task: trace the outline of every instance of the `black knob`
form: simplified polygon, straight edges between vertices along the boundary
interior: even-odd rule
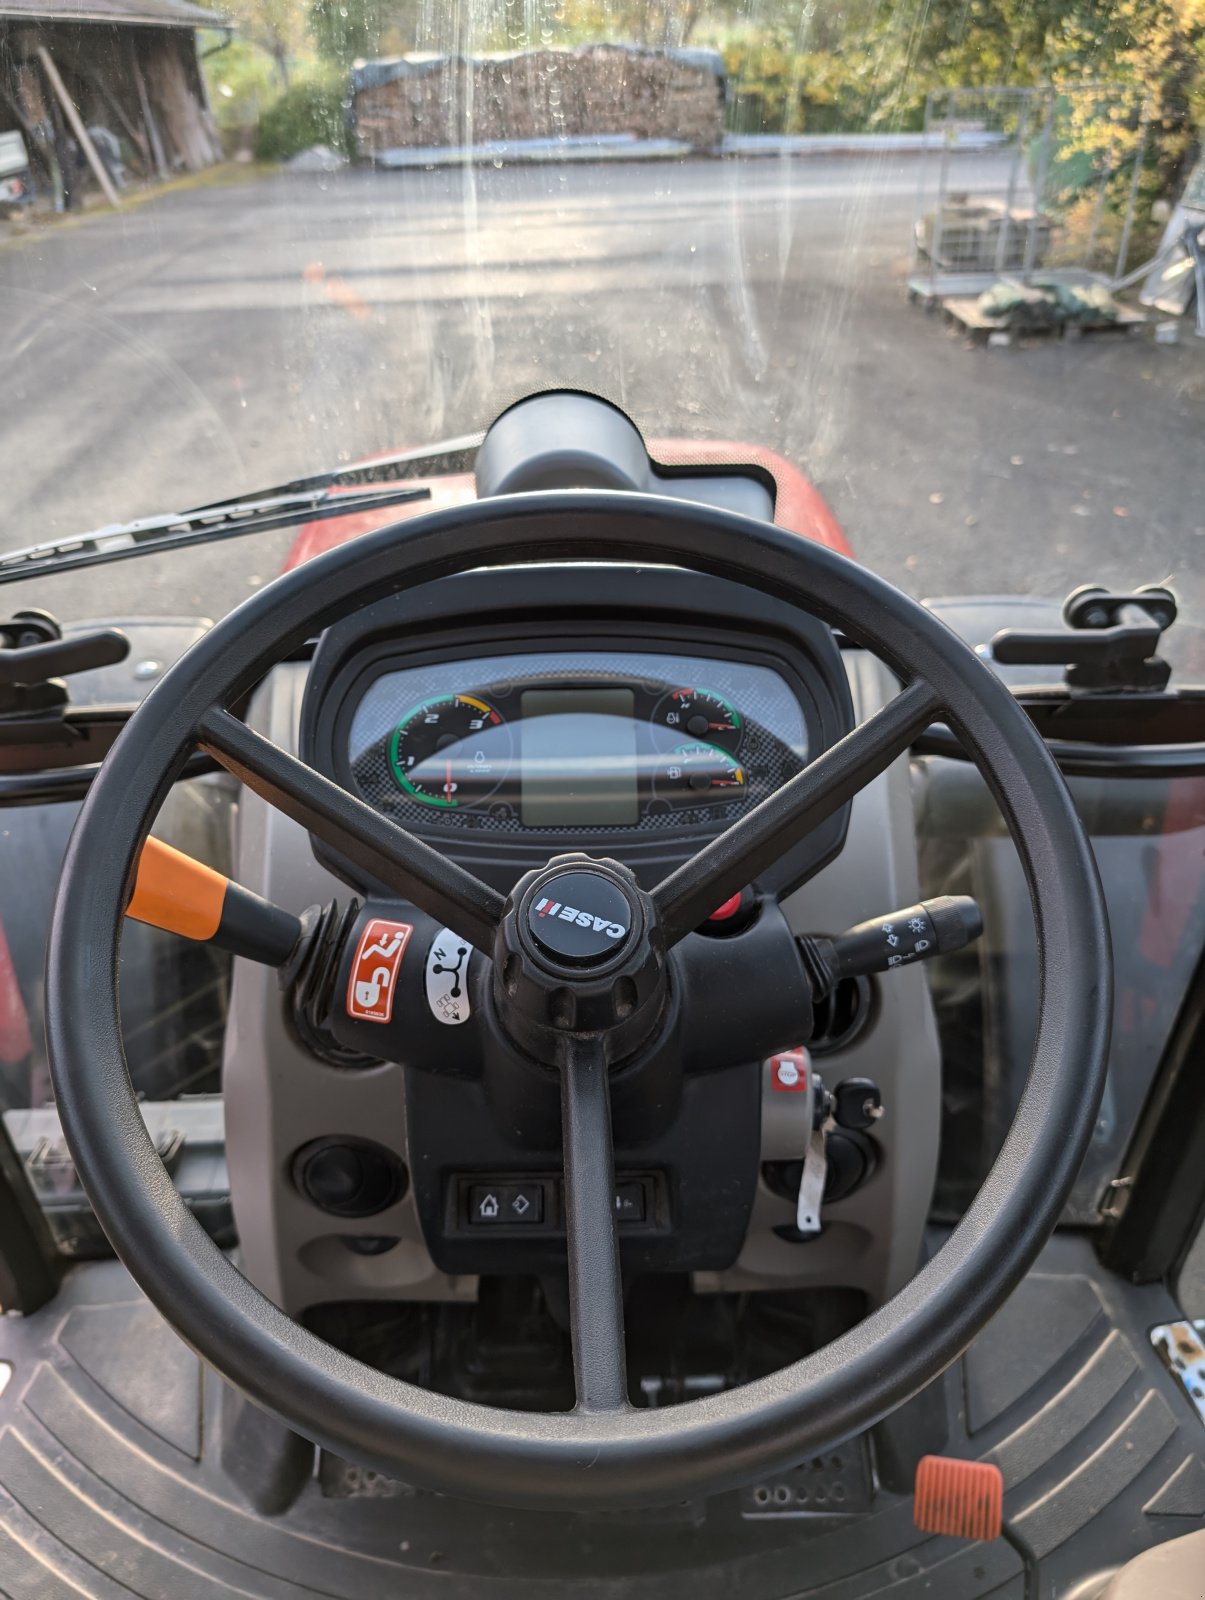
[[[864,1131],[872,1127],[882,1114],[883,1106],[881,1093],[877,1084],[867,1078],[857,1077],[840,1082],[833,1091],[832,1116],[840,1127],[853,1131]]]
[[[408,1185],[408,1176],[405,1166],[393,1152],[369,1141],[350,1138],[329,1138],[314,1141],[301,1148],[292,1159],[293,1183],[315,1206],[329,1214],[342,1217],[366,1217],[385,1210],[403,1196]]]
[[[664,992],[664,942],[654,936],[651,905],[629,869],[616,862],[575,852],[556,857],[548,865],[524,876],[512,891],[494,948],[493,987],[499,1018],[506,1032],[535,1058],[554,1066],[560,1060],[564,1033],[612,1030],[608,1040],[616,1059],[629,1054],[647,1038],[659,1019]]]
[[[344,1237],[344,1246],[353,1254],[364,1256],[375,1256],[385,1254],[399,1243],[397,1236],[349,1235]]]

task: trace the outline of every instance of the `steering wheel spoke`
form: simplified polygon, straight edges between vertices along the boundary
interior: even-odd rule
[[[266,739],[224,709],[213,707],[201,719],[197,729],[200,746],[256,794],[392,889],[444,923],[487,955],[492,955],[495,933],[505,905],[503,896],[339,786]]]
[[[608,1069],[600,1040],[568,1036],[560,1068],[564,1162],[564,1182],[571,1328],[578,1412],[614,1412],[628,1409],[626,1378],[622,1284],[615,1214],[615,1183]]]
[[[941,699],[927,683],[918,679],[907,685],[895,699],[844,737],[665,879],[653,891],[652,898],[667,945],[673,945],[701,925],[716,907],[737,893],[878,776],[915,740],[941,708]]]

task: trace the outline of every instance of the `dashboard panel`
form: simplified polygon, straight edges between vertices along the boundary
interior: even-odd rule
[[[796,609],[720,579],[666,568],[575,564],[463,574],[378,602],[326,631],[316,651],[303,706],[300,747],[309,763],[504,891],[527,869],[572,848],[623,860],[645,882],[654,882],[780,787],[853,725],[848,683],[831,630]],[[778,893],[802,881],[839,850],[849,817],[846,807],[760,881]],[[356,887],[371,888],[352,865],[315,840],[317,858]]]
[[[418,820],[443,829],[493,831],[687,828],[731,820],[777,788],[808,761],[808,732],[801,704],[782,675],[764,664],[631,649],[527,651],[413,665],[383,662],[362,688],[346,731],[345,758],[361,797],[403,823]]]

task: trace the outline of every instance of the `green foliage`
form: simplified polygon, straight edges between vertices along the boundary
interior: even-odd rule
[[[479,43],[472,45],[457,37],[449,37],[433,43],[420,39],[420,15],[426,15],[421,0],[309,0],[308,28],[319,54],[326,60],[347,67],[357,59],[404,52],[417,47],[451,51],[483,47]],[[443,24],[442,33],[459,35],[459,5],[436,8],[435,21]]]
[[[255,156],[263,161],[281,161],[315,144],[322,144],[348,155],[352,153],[344,108],[346,81],[344,73],[328,68],[313,73],[293,83],[260,118],[256,134]]]
[[[884,86],[876,74],[876,62],[873,53],[853,47],[844,52],[798,51],[780,36],[747,37],[730,40],[723,51],[729,82],[729,124],[736,132],[818,133],[867,129],[876,123],[884,98]]]
[[[224,0],[220,9],[237,23],[240,41],[247,41],[267,54],[276,66],[280,89],[287,88],[294,66],[305,56],[307,43],[304,11],[298,0]]]
[[[1059,129],[1058,161],[1066,169],[1068,209],[1076,205],[1076,179],[1112,171],[1105,204],[1106,218],[1125,208],[1131,167],[1141,145],[1141,101],[1150,103],[1148,151],[1140,188],[1139,226],[1154,197],[1175,192],[1200,143],[1205,114],[1205,0],[984,0],[850,0],[837,11],[804,6],[798,13],[768,6],[756,15],[776,21],[712,32],[725,56],[729,77],[730,124],[736,131],[788,133],[920,128],[929,91],[947,87],[1118,84],[1125,92],[1114,97],[1079,97]]]
[[[327,60],[349,65],[356,57],[367,57],[378,53],[379,31],[377,8],[372,0],[314,0],[310,7],[309,28],[319,52]]]
[[[1083,75],[1107,76],[1127,85],[1146,98],[1150,117],[1150,168],[1156,178],[1155,190],[1174,194],[1199,146],[1205,114],[1205,0],[1114,0],[1106,14],[1087,8],[1063,32],[1061,57],[1053,63],[1052,77],[1063,84]],[[1082,130],[1088,140],[1106,133],[1126,154],[1133,153],[1139,142],[1141,132],[1131,117],[1129,126],[1115,118],[1102,128]],[[1100,69],[1107,61],[1107,74]]]
[[[1205,0],[843,0],[835,6],[800,0],[260,0],[231,0],[243,38],[205,64],[219,121],[229,128],[261,120],[260,151],[291,151],[317,139],[346,148],[341,100],[344,80],[314,74],[306,55],[315,50],[331,72],[358,59],[416,49],[452,52],[578,44],[594,40],[709,45],[722,49],[729,76],[729,126],[741,132],[848,132],[920,128],[930,90],[958,86],[1117,83],[1128,89],[1115,105],[1081,96],[1060,129],[1059,174],[1070,212],[1101,171],[1111,172],[1104,223],[1124,205],[1141,130],[1135,106],[1150,94],[1149,150],[1142,178],[1139,223],[1154,196],[1174,193],[1198,145],[1205,114]]]
[[[253,127],[262,112],[278,98],[284,87],[279,66],[265,50],[250,41],[235,36],[229,43],[202,60],[216,121],[223,132]],[[208,48],[208,42],[202,36],[202,49]]]

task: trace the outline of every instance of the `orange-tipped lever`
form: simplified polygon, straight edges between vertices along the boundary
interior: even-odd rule
[[[135,885],[126,913],[131,918],[196,941],[212,943],[228,951],[271,966],[282,966],[296,948],[302,929],[299,919],[229,880],[220,873],[156,839],[147,838],[141,855]]]
[[[918,1463],[914,1488],[914,1520],[917,1527],[926,1532],[988,1542],[1001,1536],[1003,1518],[1003,1479],[999,1468],[993,1464],[938,1456],[926,1456]]]

